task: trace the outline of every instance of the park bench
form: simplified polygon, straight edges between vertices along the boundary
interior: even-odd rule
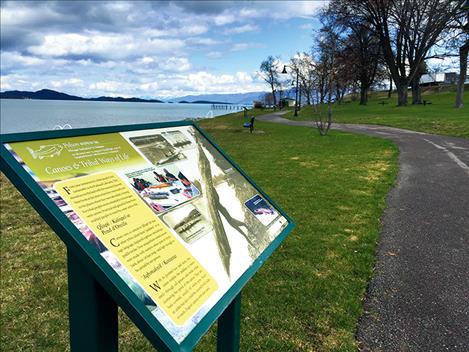
[[[250,122],[245,122],[243,125],[243,127],[248,128],[250,129],[250,133],[252,133],[254,128],[254,125],[255,117],[251,117]]]
[[[384,106],[385,104],[389,104],[388,103],[387,101],[382,101],[377,104],[380,104]]]
[[[423,104],[424,106],[427,105],[431,105],[432,103],[432,101],[430,100],[423,100]]]

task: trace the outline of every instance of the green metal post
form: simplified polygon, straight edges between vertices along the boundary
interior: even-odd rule
[[[241,293],[239,293],[218,319],[217,348],[217,352],[238,352],[240,345],[240,321],[241,299]]]
[[[71,352],[118,352],[118,329],[117,306],[115,302],[86,270],[74,255],[69,250],[67,254],[68,264],[69,313],[70,333],[70,346]]]

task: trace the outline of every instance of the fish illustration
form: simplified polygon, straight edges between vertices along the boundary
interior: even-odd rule
[[[30,149],[32,148],[27,147],[27,149],[30,153],[34,159],[40,159],[40,160],[47,157],[59,156],[63,148],[63,146],[59,144],[55,144],[51,145],[42,145],[36,150]]]

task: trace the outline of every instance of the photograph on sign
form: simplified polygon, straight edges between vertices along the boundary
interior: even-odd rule
[[[181,343],[201,320],[288,225],[287,219],[193,126],[183,126],[8,143],[4,145],[88,241],[100,254],[145,305],[177,343]]]

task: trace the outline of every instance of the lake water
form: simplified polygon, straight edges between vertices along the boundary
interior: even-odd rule
[[[122,102],[68,101],[0,99],[0,107],[1,133],[29,132],[43,130],[50,130],[68,124],[73,128],[95,127],[102,126],[147,123],[181,120],[189,118],[200,118],[216,116],[235,111],[233,105],[232,110],[212,109],[212,104],[148,103]]]

